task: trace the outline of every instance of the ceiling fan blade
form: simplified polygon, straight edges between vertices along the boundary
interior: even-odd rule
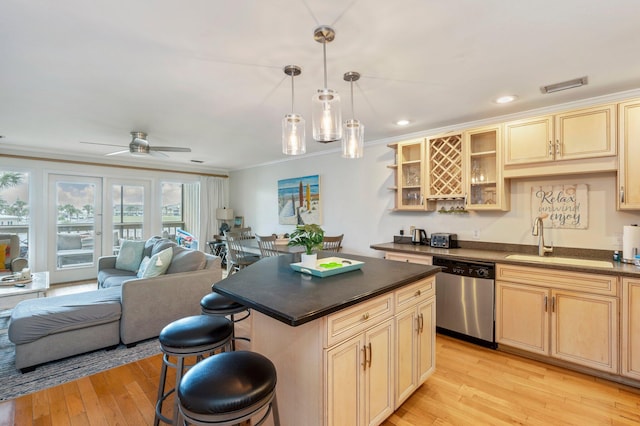
[[[148,148],[152,151],[158,151],[177,152],[191,152],[190,148],[177,147],[167,146],[151,146]]]
[[[117,155],[125,153],[129,153],[131,151],[129,149],[123,150],[110,153],[104,155],[106,156],[110,156]]]
[[[97,145],[106,146],[122,147],[126,147],[126,145],[121,145],[102,143],[92,142],[84,141],[80,141],[80,143],[85,144]]]
[[[169,158],[169,156],[160,151],[155,151],[150,149],[149,154],[153,156],[167,158]]]

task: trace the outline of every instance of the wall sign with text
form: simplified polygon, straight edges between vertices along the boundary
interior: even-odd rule
[[[588,229],[588,185],[584,184],[569,184],[562,185],[532,186],[531,192],[532,220],[538,217],[543,217],[544,227],[575,229]]]

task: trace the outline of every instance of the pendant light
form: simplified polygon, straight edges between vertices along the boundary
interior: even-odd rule
[[[282,122],[282,149],[284,154],[289,155],[300,155],[306,153],[305,132],[305,120],[301,115],[294,112],[294,76],[301,75],[301,68],[296,65],[288,65],[284,67],[284,73],[291,76],[291,90],[292,96],[291,100],[292,110],[291,114],[285,115]]]
[[[312,117],[313,137],[317,142],[325,143],[337,141],[342,138],[342,123],[340,105],[340,99],[338,93],[332,90],[327,88],[326,44],[334,40],[335,36],[335,31],[330,26],[319,26],[314,31],[314,39],[318,42],[323,44],[324,84],[323,89],[319,89],[312,99]]]
[[[351,117],[353,118],[344,121],[342,145],[342,157],[352,159],[360,158],[363,156],[364,126],[360,121],[355,119],[353,96],[353,82],[359,80],[360,76],[358,72],[352,71],[344,74],[344,80],[350,82],[351,96]]]

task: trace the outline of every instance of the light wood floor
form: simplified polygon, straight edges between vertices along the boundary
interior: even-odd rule
[[[482,348],[439,335],[437,339],[437,369],[433,376],[398,410],[385,422],[384,426],[431,425],[503,425],[640,425],[640,390],[500,352]],[[159,355],[0,404],[0,425],[149,425],[153,423],[154,409],[161,359]]]

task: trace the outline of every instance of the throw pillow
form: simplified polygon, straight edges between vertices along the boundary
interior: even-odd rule
[[[149,261],[147,267],[143,273],[141,278],[149,278],[154,277],[165,274],[166,271],[169,267],[172,259],[173,251],[171,247],[169,247],[152,256]]]
[[[142,257],[145,241],[124,240],[121,245],[120,250],[117,256],[115,268],[132,272],[137,272],[139,268],[143,255]]]
[[[147,256],[145,256],[142,260],[139,267],[137,274],[137,278],[142,278],[149,264],[150,260],[151,259]]]

